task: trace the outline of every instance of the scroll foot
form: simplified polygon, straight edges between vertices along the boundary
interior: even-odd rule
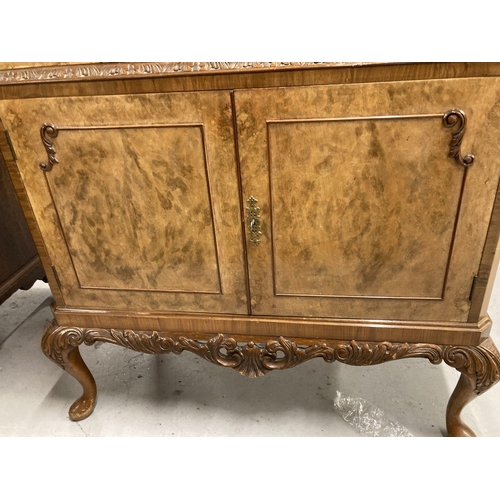
[[[494,386],[500,380],[500,355],[492,340],[488,338],[478,346],[464,346],[447,348],[444,354],[444,362],[457,369],[461,374],[459,381],[450,398],[447,408],[446,419],[448,435],[455,437],[474,437],[475,433],[461,420],[461,413],[464,407],[478,396]]]
[[[46,356],[71,375],[82,385],[83,393],[81,397],[76,400],[70,408],[69,413],[70,420],[76,421],[81,420],[87,417],[93,412],[96,402],[96,383],[90,371],[81,357],[78,347],[84,340],[83,330],[76,328],[59,327],[54,321],[48,328],[42,340],[42,349]]]

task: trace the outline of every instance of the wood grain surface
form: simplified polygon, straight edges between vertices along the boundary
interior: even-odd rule
[[[101,76],[90,71],[82,71],[84,78],[68,78],[58,81],[49,77],[40,81],[36,78],[17,79],[7,79],[0,87],[0,99],[97,95],[106,95],[142,93],[175,92],[294,86],[367,83],[378,82],[464,78],[500,76],[500,63],[486,62],[420,63],[393,63],[350,64],[331,67],[327,66],[282,68],[278,71],[274,68],[261,68],[215,72],[202,74],[173,72],[164,74],[144,73],[140,75],[126,75],[110,71]],[[75,67],[70,67],[70,75]],[[31,74],[25,69],[26,74]]]
[[[462,407],[498,382],[499,354],[489,337],[492,322],[486,311],[499,258],[500,210],[498,137],[500,132],[500,63],[75,63],[33,66],[0,64],[0,150],[38,250],[55,300],[54,319],[42,342],[44,352],[82,384],[83,394],[69,410],[73,420],[85,418],[95,409],[96,383],[80,356],[77,345],[105,341],[147,353],[188,351],[252,377],[318,357],[362,366],[405,357],[421,357],[455,366],[462,376],[447,408],[447,424],[450,435],[474,435],[461,419]],[[451,110],[462,110],[467,122],[463,138],[459,121],[447,128],[442,116]]]
[[[88,98],[5,101],[0,102],[1,116],[9,129],[18,158],[18,165],[53,265],[57,270],[66,304],[90,307],[113,307],[147,311],[162,310],[247,313],[246,292],[230,98],[228,93],[204,93],[145,96],[121,96],[98,99]],[[47,173],[39,168],[39,162],[47,162],[47,153],[40,137],[40,128],[46,122],[61,128],[53,143],[58,163]]]
[[[477,345],[483,337],[488,337],[491,326],[491,319],[487,315],[476,323],[441,322],[435,321],[396,321],[392,320],[336,319],[233,315],[165,313],[152,313],[110,310],[86,310],[82,308],[53,307],[54,315],[59,325],[95,328],[117,328],[141,330],[152,330],[189,333],[200,339],[206,339],[207,335],[221,333],[238,336],[243,341],[261,341],[267,338],[275,338],[282,335],[293,338],[338,339],[349,339],[406,342],[431,342],[439,344],[451,343]]]
[[[181,291],[199,293],[222,293],[210,195],[202,125],[159,127],[145,128],[79,129],[59,132],[57,143],[58,165],[46,176],[55,210],[61,222],[65,238],[80,286],[87,289]]]
[[[500,128],[500,79],[459,79],[446,81],[405,82],[259,90],[235,92],[243,191],[243,197],[253,196],[259,200],[262,228],[261,245],[249,248],[249,263],[253,314],[325,317],[384,318],[389,319],[467,321],[472,280],[478,269],[499,176],[499,162],[494,137]],[[451,133],[436,117],[412,119],[411,115],[436,115],[455,108],[463,109],[468,119],[462,150],[476,155],[476,162],[466,170],[448,156]],[[345,118],[357,118],[353,121],[333,121]],[[401,119],[380,119],[400,115]]]
[[[424,118],[378,119],[365,119],[353,121],[268,122],[269,162],[272,233],[274,289],[277,296],[325,296],[442,299],[465,169],[456,168],[448,159],[449,133],[442,127],[441,118]]]
[[[276,160],[276,155],[283,156],[282,142],[285,136],[275,134],[290,126],[276,124],[266,127],[275,129],[267,136],[261,134],[266,120],[294,120],[329,119],[338,117],[398,114],[440,113],[457,106],[465,110],[469,121],[464,142],[464,151],[476,154],[476,162],[467,174],[466,187],[461,197],[460,218],[455,220],[461,222],[456,226],[455,242],[451,245],[449,220],[453,214],[452,207],[457,199],[457,168],[446,171],[443,165],[453,161],[447,157],[443,163],[433,156],[433,165],[444,177],[430,179],[426,174],[421,156],[415,156],[410,161],[419,164],[418,176],[421,182],[418,193],[432,197],[432,192],[441,191],[439,196],[432,201],[441,206],[436,225],[416,224],[421,238],[413,240],[415,251],[415,263],[421,263],[425,250],[429,249],[429,256],[422,273],[414,273],[411,280],[405,280],[403,270],[393,275],[391,286],[387,286],[377,279],[371,281],[370,271],[363,270],[361,264],[366,257],[375,255],[373,247],[367,247],[352,241],[357,258],[357,270],[365,273],[368,279],[347,283],[345,289],[335,293],[357,294],[370,293],[383,299],[357,299],[321,297],[310,297],[318,304],[316,309],[296,303],[288,309],[283,307],[282,299],[301,300],[308,297],[274,297],[276,291],[284,293],[306,292],[306,295],[322,287],[321,294],[330,293],[330,284],[325,285],[314,273],[301,273],[308,276],[309,289],[300,291],[307,285],[307,280],[299,280],[294,274],[297,262],[288,262],[286,246],[277,247],[274,256],[276,260],[285,272],[271,274],[264,269],[262,273],[264,281],[272,278],[269,298],[280,299],[279,312],[276,311],[276,303],[267,301],[267,313],[258,309],[266,301],[257,293],[258,287],[252,290],[252,296],[254,313],[272,315],[321,317],[325,314],[338,317],[381,318],[440,321],[444,320],[477,322],[486,313],[487,289],[490,284],[490,271],[495,265],[491,256],[498,241],[499,227],[490,224],[490,214],[498,178],[496,171],[498,167],[493,145],[498,131],[498,78],[491,77],[500,74],[499,66],[492,63],[426,63],[398,64],[387,65],[377,64],[355,67],[318,68],[282,69],[278,72],[264,69],[254,72],[229,72],[222,74],[179,76],[173,73],[163,77],[132,78],[124,79],[104,78],[100,81],[75,81],[17,84],[13,81],[0,89],[1,98],[21,98],[23,102],[15,100],[1,102],[0,115],[10,130],[16,151],[23,146],[21,127],[26,125],[16,111],[24,106],[49,111],[43,119],[52,119],[59,116],[58,123],[66,126],[121,125],[148,124],[147,113],[158,123],[164,123],[164,109],[153,109],[158,101],[155,92],[172,91],[180,95],[179,103],[185,102],[188,95],[199,104],[199,93],[179,94],[182,90],[217,89],[249,89],[235,92],[239,128],[250,127],[249,132],[239,133],[241,161],[242,188],[244,200],[252,189],[247,189],[248,183],[264,164],[268,173],[271,165],[269,159]],[[367,164],[355,163],[351,157],[350,161],[361,176],[366,175],[369,182],[362,187],[351,185],[353,206],[361,209],[366,191],[375,199],[379,196],[378,203],[372,203],[372,209],[364,214],[365,219],[337,220],[338,228],[344,228],[348,222],[363,227],[378,220],[377,227],[382,228],[391,211],[398,210],[398,203],[394,197],[398,191],[399,181],[390,175],[399,164],[393,159],[399,148],[406,148],[401,144],[397,145],[389,140],[395,134],[402,133],[401,122],[398,128],[394,122],[388,123],[364,121],[362,128],[359,157],[377,161],[377,174],[385,175],[384,182],[388,184],[390,195],[385,197],[386,205],[381,202],[381,193],[376,190],[377,179],[369,176],[373,172]],[[23,205],[39,248],[53,292],[59,305],[64,305],[65,301],[60,294],[51,267],[53,262],[63,266],[61,279],[66,286],[65,297],[79,288],[75,271],[68,251],[62,257],[56,248],[65,240],[61,231],[55,231],[55,238],[48,238],[42,243],[37,223],[32,220],[32,208],[37,202],[24,194],[24,187],[4,140],[0,136],[0,144],[10,169]],[[411,139],[421,142],[422,148],[441,154],[438,144],[449,140],[451,132],[434,123],[432,119],[421,123],[407,121],[402,127],[407,127]],[[126,297],[131,293],[103,290],[115,298],[111,302],[95,295],[93,290],[80,289],[85,293],[85,300],[73,299],[71,305],[97,311],[112,308],[132,311],[140,309],[135,300]],[[35,145],[27,148],[32,149],[27,172],[31,171],[32,180],[31,189],[50,195],[47,183],[54,171],[47,173],[46,188],[40,182],[40,172],[35,168],[40,161],[46,161],[46,155],[38,135],[39,131],[33,127],[28,134]],[[375,230],[370,235],[378,239],[383,255],[389,255],[393,271],[403,264],[403,254],[408,255],[412,242],[408,224],[402,229],[406,239],[406,251],[390,254],[390,242],[398,236],[388,231],[379,235]],[[239,261],[241,268],[240,277],[235,279],[244,284],[237,291],[239,307],[207,309],[199,302],[199,297],[190,297],[196,305],[191,310],[213,312],[234,312],[237,308],[243,315],[246,311],[246,295],[242,251],[238,260],[233,253],[233,261]],[[279,173],[270,185],[270,177],[267,173],[256,184],[265,188],[261,196],[264,218],[266,209],[269,210],[273,185],[286,188],[286,177],[278,164],[271,168],[272,175]],[[313,130],[316,125],[309,123],[300,132],[306,134],[307,140],[316,140],[318,146],[328,144],[328,135],[341,133],[351,136],[348,132],[349,125],[336,123],[323,124],[323,138],[304,129]],[[220,126],[222,119],[215,125],[217,118],[209,120],[210,126],[194,111],[185,115],[187,107],[181,103],[177,108],[180,115],[193,117],[192,123],[203,123],[207,133],[207,165],[214,170],[212,156],[216,158],[215,147],[211,147],[209,138],[211,126]],[[222,105],[227,123],[218,130],[225,131],[224,148],[228,165],[234,161],[234,144],[231,139],[229,98]],[[342,172],[337,183],[319,183],[322,196],[347,191],[348,173]],[[254,124],[245,123],[244,95],[248,95],[262,104],[253,104],[264,119],[260,124],[253,118]],[[148,297],[146,309],[152,311],[183,310],[181,302],[174,300],[168,305],[153,295]],[[385,157],[370,156],[369,127],[373,127],[382,141]],[[300,211],[300,206],[294,202],[293,209],[296,217],[304,217],[309,220],[325,217],[329,205],[316,205],[312,214]],[[245,151],[248,147],[245,142],[253,129],[256,133],[254,154],[259,161],[246,164]],[[470,308],[469,295],[473,276],[478,273],[480,258],[484,261],[471,304],[478,304],[469,318],[468,313]],[[135,92],[152,93],[149,105],[146,96],[126,96],[97,98],[97,96],[116,93],[126,94]],[[215,241],[220,230],[222,216],[218,206],[214,211]],[[87,95],[96,97],[69,99],[32,99],[36,97],[64,96],[65,95]],[[311,180],[307,171],[303,169],[295,172],[304,186]],[[58,139],[57,146],[65,148],[61,143],[65,133],[68,140],[73,133],[82,136],[88,132],[65,131]],[[448,275],[443,277],[442,263],[450,247]],[[341,307],[332,310],[329,305],[324,310],[324,300],[338,300]],[[38,207],[45,216],[44,211],[51,210],[55,213],[55,204],[39,203]],[[288,161],[292,163],[299,159],[298,155],[302,154],[299,146],[296,151],[292,149]],[[137,107],[145,106],[145,112],[131,112],[130,102],[140,103]],[[407,177],[401,179],[401,185],[411,188],[412,178],[407,170]],[[273,223],[282,224],[281,229],[289,231],[290,235],[296,237],[296,232],[284,225],[279,217]],[[242,212],[229,210],[231,217],[240,219],[236,224],[241,224]],[[135,285],[144,286],[145,275],[138,273]],[[283,203],[279,212],[281,217],[286,217],[289,204]],[[287,89],[259,90],[263,86],[296,87]],[[328,265],[341,266],[338,262],[325,258],[321,266]],[[226,191],[225,185],[214,181],[212,189]],[[386,271],[383,266],[374,269],[376,276],[383,276]],[[443,300],[439,300],[439,284],[445,282]],[[88,284],[92,286],[92,280],[97,279],[98,286],[105,285],[94,275],[88,278]],[[73,285],[64,270],[73,268]],[[299,134],[297,130],[288,133],[290,141],[296,139]],[[94,107],[93,115],[86,117],[82,110]],[[263,227],[268,232],[271,219],[264,220]],[[308,227],[309,236],[315,236],[316,227]],[[265,267],[268,262],[266,256],[257,265]],[[49,245],[54,253],[52,260],[48,256],[47,249]],[[337,85],[344,82],[355,83],[365,83],[365,85]],[[320,84],[320,86],[306,89],[300,85]],[[462,248],[463,257],[457,255],[456,249],[458,245]],[[311,261],[302,259],[299,264],[311,266]],[[328,154],[316,159],[318,164],[328,158]],[[455,298],[450,296],[450,290],[460,290]],[[225,267],[220,255],[224,252],[219,248],[220,268]],[[173,94],[160,98],[174,102]],[[225,291],[224,271],[221,270],[221,282]],[[432,218],[430,213],[424,212],[423,216],[427,221]],[[331,231],[329,244],[337,243]],[[276,141],[276,147],[269,149],[266,144]],[[293,193],[295,202],[301,198],[300,193]],[[212,112],[215,105],[210,108],[208,97],[204,103]],[[392,83],[368,83],[373,82],[383,82],[388,80],[400,80]],[[254,272],[253,283],[259,283],[258,276]],[[316,247],[312,247],[316,253],[315,258],[321,254]],[[251,248],[257,254],[262,251],[262,245],[259,249]],[[104,115],[98,112],[103,102]],[[401,299],[406,294],[416,299]],[[349,158],[349,154],[345,152],[342,162]],[[488,226],[490,229],[487,242],[485,237]],[[447,181],[451,182],[444,191],[443,186]],[[114,282],[114,287],[127,285]],[[59,107],[62,103],[58,116],[54,111]],[[489,250],[482,252],[486,242]],[[281,196],[275,188],[274,196]],[[211,280],[209,272],[203,276]],[[107,106],[112,108],[109,114],[106,110]],[[357,316],[355,310],[364,311]],[[72,108],[76,114],[67,113]],[[291,279],[289,283],[278,280]],[[160,285],[168,286],[167,280]],[[466,255],[474,256],[468,261]],[[179,124],[179,119],[170,122]],[[403,212],[407,207],[400,205]],[[113,203],[119,203],[117,196]],[[439,234],[443,237],[432,239]],[[41,123],[37,117],[37,127]],[[115,132],[123,136],[125,132]],[[233,186],[238,186],[235,178]],[[343,152],[335,151],[336,156]],[[341,131],[337,125],[344,126]],[[72,187],[77,190],[77,183]],[[68,121],[65,117],[74,118]],[[214,115],[220,117],[220,112]]]

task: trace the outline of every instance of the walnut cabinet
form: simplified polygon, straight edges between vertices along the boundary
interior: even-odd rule
[[[43,352],[82,383],[83,394],[69,410],[74,421],[89,416],[95,407],[96,383],[79,355],[78,345],[104,341],[152,354],[189,351],[252,378],[317,357],[357,365],[367,365],[404,358],[423,357],[434,363],[445,362],[462,373],[447,409],[449,435],[474,435],[459,417],[464,405],[499,381],[500,359],[489,335],[491,324],[486,309],[496,267],[499,207],[497,195],[500,167],[497,142],[500,126],[500,66],[493,64],[350,65],[337,63],[159,63],[155,65],[80,65],[0,69],[0,146],[39,251],[54,297],[54,320],[42,340]]]

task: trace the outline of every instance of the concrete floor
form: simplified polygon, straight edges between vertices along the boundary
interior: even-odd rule
[[[69,421],[67,409],[81,392],[79,384],[44,356],[40,348],[41,337],[52,316],[49,306],[52,299],[47,285],[38,281],[31,290],[18,292],[0,307],[0,436],[321,436],[361,436],[354,426],[343,420],[333,405],[337,392],[378,406],[379,414],[399,424],[414,436],[445,436],[445,412],[447,401],[458,379],[459,373],[443,364],[435,366],[424,360],[404,360],[372,367],[349,367],[339,363],[327,364],[318,358],[291,370],[275,371],[260,379],[247,379],[232,370],[215,366],[191,354],[154,356],[141,354],[108,344],[81,348],[82,355],[95,377],[98,388],[98,402],[94,415],[78,423]],[[464,420],[481,436],[500,436],[500,385],[477,399],[464,410]],[[494,323],[492,338],[500,346],[500,281],[496,282],[489,311]]]

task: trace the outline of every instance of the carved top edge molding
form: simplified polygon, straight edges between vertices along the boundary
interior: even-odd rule
[[[296,69],[304,67],[348,67],[369,65],[376,63],[358,62],[152,62],[150,63],[98,63],[86,64],[50,65],[39,67],[32,67],[0,69],[0,85],[41,82],[62,81],[74,81],[119,78],[126,78],[183,74],[200,74],[205,73],[228,72],[261,71],[283,69]]]

